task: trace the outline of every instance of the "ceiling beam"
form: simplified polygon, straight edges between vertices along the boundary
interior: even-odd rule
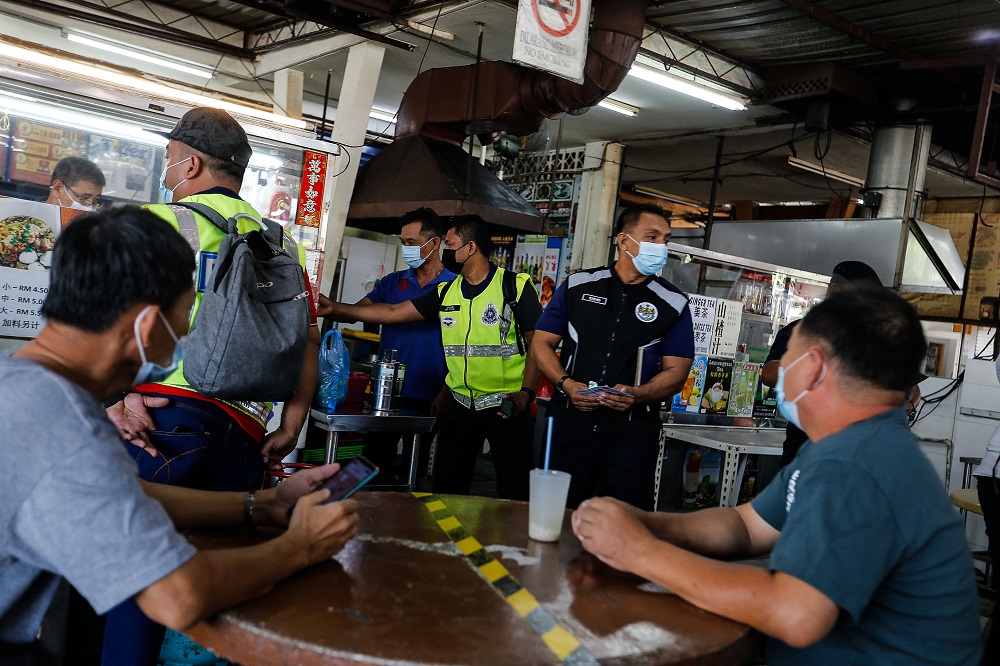
[[[921,56],[891,42],[887,39],[869,31],[833,13],[823,9],[806,0],[782,0],[788,5],[805,13],[826,25],[836,29],[879,49],[905,60],[920,60]]]
[[[254,59],[254,52],[224,42],[200,37],[178,29],[117,12],[93,3],[81,1],[75,2],[73,6],[58,5],[42,0],[20,0],[20,4],[31,7],[66,18],[71,18],[82,22],[140,35],[163,41],[179,43],[189,47],[238,58]],[[77,7],[95,10],[113,16],[121,16],[125,21],[86,11]]]

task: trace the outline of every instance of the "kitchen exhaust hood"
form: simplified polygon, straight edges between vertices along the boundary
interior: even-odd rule
[[[712,227],[709,245],[710,250],[830,276],[837,263],[846,260],[863,261],[873,268],[885,286],[904,292],[961,294],[965,280],[965,269],[960,255],[948,230],[921,221],[893,218],[841,219],[792,220],[715,222]]]

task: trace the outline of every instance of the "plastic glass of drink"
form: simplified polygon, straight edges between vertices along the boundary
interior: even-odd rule
[[[533,469],[530,474],[529,519],[529,538],[539,541],[557,541],[560,535],[564,517],[571,475],[565,472],[553,470]]]

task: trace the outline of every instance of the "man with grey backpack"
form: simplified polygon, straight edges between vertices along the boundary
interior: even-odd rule
[[[197,256],[196,293],[191,315],[191,333],[168,368],[145,362],[133,390],[107,409],[139,467],[140,477],[148,481],[209,490],[250,491],[260,487],[267,464],[277,465],[293,449],[308,414],[316,383],[319,341],[316,312],[305,271],[305,254],[278,224],[263,217],[238,195],[252,151],[243,129],[226,111],[198,107],[185,114],[169,133],[159,133],[169,139],[160,184],[164,202],[146,208],[172,225],[186,238]],[[134,604],[124,604],[109,612],[104,649],[104,663],[155,664],[163,629],[149,622]],[[265,434],[274,401],[284,403],[278,430]]]

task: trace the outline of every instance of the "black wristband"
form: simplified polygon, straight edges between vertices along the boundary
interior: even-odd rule
[[[253,508],[255,495],[255,491],[251,490],[247,494],[245,501],[244,512],[244,522],[246,527],[253,530],[256,526],[253,520]]]
[[[102,408],[107,409],[117,404],[125,399],[127,392],[122,392],[103,402],[102,403]]]
[[[563,375],[558,381],[555,386],[556,390],[560,392],[565,394],[565,390],[563,389],[563,385],[566,380],[571,378],[569,375]]]
[[[522,386],[520,391],[528,394],[529,398],[529,403],[534,401],[536,397],[535,391],[530,388],[526,386]]]

